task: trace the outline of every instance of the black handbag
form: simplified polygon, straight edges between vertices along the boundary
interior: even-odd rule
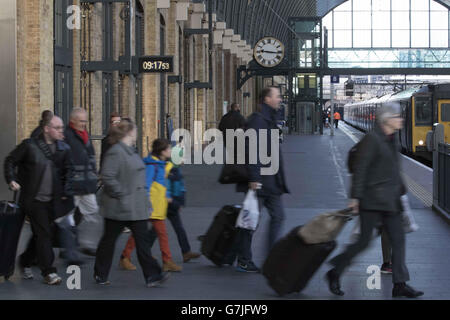
[[[219,182],[222,184],[228,184],[245,183],[249,181],[249,179],[246,166],[245,164],[224,164],[219,178]]]

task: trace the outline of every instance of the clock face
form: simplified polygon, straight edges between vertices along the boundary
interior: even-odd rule
[[[265,37],[258,41],[254,49],[254,57],[257,62],[261,65],[265,67],[273,67],[279,64],[283,60],[284,54],[284,46],[281,41],[275,38],[271,37]]]

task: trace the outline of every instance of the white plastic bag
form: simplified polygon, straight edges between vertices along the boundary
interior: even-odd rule
[[[244,200],[243,207],[240,212],[236,222],[236,227],[244,229],[252,230],[256,230],[258,225],[260,212],[259,211],[258,201],[255,190],[249,190]]]

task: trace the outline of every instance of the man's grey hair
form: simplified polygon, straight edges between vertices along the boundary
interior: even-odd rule
[[[390,118],[396,115],[401,115],[401,111],[400,104],[397,102],[389,102],[385,104],[384,104],[376,110],[376,121],[380,124],[384,124]]]
[[[72,109],[71,113],[70,114],[70,118],[71,120],[77,118],[77,115],[80,114],[85,114],[87,113],[85,109],[77,107],[77,108]]]

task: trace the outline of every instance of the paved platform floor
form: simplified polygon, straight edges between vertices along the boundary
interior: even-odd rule
[[[97,286],[92,279],[94,258],[86,257],[88,263],[82,266],[81,290],[69,290],[64,282],[68,278],[61,260],[57,259],[56,264],[64,281],[61,286],[52,287],[42,284],[38,268],[34,268],[35,280],[22,280],[18,271],[11,280],[0,284],[0,299],[192,299],[249,300],[278,299],[369,299],[374,300],[391,299],[391,275],[381,275],[381,289],[368,290],[366,283],[369,275],[365,272],[370,265],[382,265],[380,239],[375,239],[367,250],[357,257],[342,279],[342,289],[347,293],[342,297],[336,297],[329,292],[323,277],[330,266],[326,263],[320,268],[302,293],[289,295],[281,298],[269,287],[261,274],[248,274],[236,272],[232,267],[217,268],[203,256],[196,261],[183,264],[183,271],[172,275],[171,279],[161,288],[146,288],[139,265],[137,271],[121,271],[118,266],[120,253],[129,234],[122,234],[117,242],[115,257],[110,275],[111,286]],[[348,135],[338,128],[334,137],[330,137],[327,128],[323,136],[287,136],[283,148],[288,184],[292,193],[282,197],[287,214],[283,234],[298,225],[303,224],[318,214],[346,207],[349,177],[346,167],[347,152],[354,143]],[[420,229],[416,232],[407,235],[407,263],[411,277],[410,284],[426,293],[421,299],[450,299],[450,228],[442,219],[413,194],[409,192],[410,202]],[[217,184],[217,179],[222,166],[190,165],[184,167],[188,192],[187,207],[183,209],[182,216],[193,250],[199,251],[200,244],[195,238],[205,232],[218,210],[225,204],[240,204],[245,195],[234,193],[234,186]],[[268,214],[264,211],[259,229],[255,232],[253,244],[254,260],[260,267],[265,257],[264,240],[267,234]],[[349,240],[354,221],[350,221],[338,238],[338,247],[330,257],[341,251]],[[182,264],[182,257],[172,228],[168,226],[171,250],[176,262]],[[29,225],[25,225],[19,246],[20,254],[30,234]],[[159,246],[155,244],[152,254],[160,259]],[[414,178],[413,169],[408,168],[410,177]],[[135,253],[132,260],[137,264]],[[355,129],[345,127],[350,131]]]

